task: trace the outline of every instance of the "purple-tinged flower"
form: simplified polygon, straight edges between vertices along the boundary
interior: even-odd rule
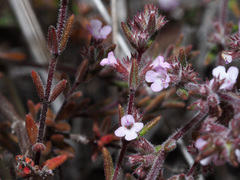
[[[170,64],[166,62],[164,62],[164,57],[162,56],[158,56],[153,62],[151,65],[153,66],[152,69],[157,70],[159,69],[157,68],[161,68],[170,69],[171,68]]]
[[[225,60],[226,64],[231,63],[233,59],[232,55],[233,53],[229,51],[223,51],[221,54],[222,58]]]
[[[179,2],[179,0],[158,0],[158,1],[160,8],[161,9],[165,11],[170,11],[174,9],[178,6]]]
[[[91,20],[90,23],[91,27],[87,26],[87,27],[93,38],[97,40],[106,39],[109,34],[110,34],[112,30],[111,26],[107,25],[102,27],[102,22],[98,20]]]
[[[168,87],[169,86],[170,78],[165,70],[165,69],[162,68],[161,72],[160,70],[156,72],[151,70],[146,73],[145,80],[150,83],[152,83],[151,86],[152,91],[157,92],[161,91],[163,89]]]
[[[237,157],[238,162],[240,163],[240,150],[238,149],[236,149],[235,152],[235,154]]]
[[[115,131],[115,135],[118,137],[124,137],[125,135],[125,139],[128,141],[130,141],[136,139],[138,135],[137,136],[137,132],[139,132],[143,127],[143,123],[139,122],[135,122],[135,120],[132,115],[126,115],[121,118],[121,127],[120,127]]]
[[[169,86],[170,78],[168,74],[167,73],[167,69],[170,69],[171,67],[169,63],[165,62],[164,61],[164,57],[162,56],[158,56],[151,65],[153,66],[151,70],[146,73],[145,80],[150,83],[153,83],[151,84],[151,88],[154,92],[158,92],[165,88],[166,88]]]
[[[100,63],[101,66],[103,66],[107,65],[115,67],[116,64],[118,64],[116,59],[112,51],[108,53],[108,57],[103,59],[102,60]]]
[[[204,166],[206,166],[210,164],[212,162],[217,166],[223,165],[225,163],[225,159],[219,159],[219,157],[218,153],[213,153],[215,154],[209,155],[210,156],[203,158],[204,159],[200,160],[200,164]],[[196,148],[201,152],[204,150],[206,144],[207,146],[208,142],[201,138],[198,138],[196,142],[195,143]]]
[[[221,80],[225,79],[223,84],[220,87],[220,89],[228,90],[232,90],[232,89],[236,82],[236,80],[238,76],[239,71],[238,68],[237,68],[233,66],[230,67],[226,73],[226,70],[224,66],[219,66],[215,68],[214,68],[212,72],[213,76],[217,78],[218,76],[220,80]],[[213,80],[211,80],[210,83],[211,85],[213,82]]]

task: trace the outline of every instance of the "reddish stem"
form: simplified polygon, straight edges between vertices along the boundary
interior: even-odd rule
[[[221,24],[224,28],[225,29],[226,20],[227,16],[227,9],[229,8],[226,8],[228,3],[228,0],[223,0],[222,2],[222,6],[221,6],[219,11],[220,17],[219,17]]]
[[[185,175],[189,176],[193,175],[194,172],[199,165],[199,163],[195,162],[194,163],[190,169],[189,170],[187,174]]]
[[[137,61],[138,65],[139,65],[142,57],[143,53],[144,52],[140,51],[139,50],[138,55]]]
[[[68,0],[61,0],[61,3],[59,11],[59,15],[57,25],[57,32],[58,42],[60,43],[62,36],[64,27],[66,20],[67,14],[67,10]]]
[[[51,91],[52,82],[54,74],[56,68],[57,58],[58,60],[58,55],[54,55],[50,61],[48,73],[47,83],[46,86],[44,99],[42,103],[43,103],[40,115],[39,125],[39,129],[37,142],[39,143],[43,143],[45,127],[45,122],[46,118],[47,110],[49,106],[49,99]],[[35,154],[35,158],[34,163],[37,165],[39,165],[39,162],[41,154],[42,153],[38,152]]]
[[[190,121],[183,127],[170,138],[174,140],[178,141],[177,140],[179,139],[185,134],[193,127],[197,124],[204,118],[207,113],[207,109],[204,110],[200,112]]]
[[[126,150],[127,146],[129,142],[128,141],[124,141],[123,139],[122,144],[123,142],[122,146],[118,160],[115,168],[114,174],[112,180],[117,180],[118,175],[121,168],[121,166]]]
[[[135,90],[134,89],[130,89],[130,93],[129,97],[128,108],[127,114],[132,114],[133,107],[134,101]]]
[[[167,142],[172,139],[173,140],[177,140],[179,139],[185,134],[193,127],[197,124],[206,116],[208,111],[207,108],[200,112],[191,120],[182,128],[176,133],[172,136],[166,141],[164,142]],[[164,161],[168,153],[162,149],[158,152],[158,155],[152,166],[152,167],[148,175],[147,176],[146,180],[155,180],[158,176],[158,175],[162,168],[163,164]],[[164,143],[162,146],[164,147]]]

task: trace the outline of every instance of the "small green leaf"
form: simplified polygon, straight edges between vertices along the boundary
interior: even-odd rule
[[[179,61],[183,67],[186,67],[187,63],[187,60],[186,55],[183,49],[181,49],[179,53],[178,58]]]
[[[114,170],[113,165],[112,159],[110,154],[108,150],[104,147],[102,149],[103,156],[104,166],[105,179],[107,180],[111,180],[111,179],[113,175]]]
[[[130,89],[136,89],[138,87],[139,79],[138,68],[138,64],[136,59],[133,59],[132,61],[131,72],[130,70],[129,85]]]
[[[151,129],[160,121],[161,117],[162,116],[159,116],[157,117],[152,120],[147,124],[146,124],[140,132],[139,135],[139,137],[143,136]]]

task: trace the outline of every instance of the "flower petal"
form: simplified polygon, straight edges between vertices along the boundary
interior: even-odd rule
[[[155,80],[157,81],[153,81],[155,82],[151,84],[151,87],[152,91],[157,92],[161,91],[163,89],[162,82],[161,80]]]
[[[238,68],[233,66],[232,66],[227,70],[227,74],[229,77],[229,79],[234,80],[236,80],[238,76],[239,72]]]
[[[100,63],[101,66],[109,65],[109,62],[107,58],[106,58],[102,59],[102,61]]]
[[[117,137],[124,137],[126,134],[126,130],[127,132],[126,128],[122,127],[120,127],[116,130],[114,131],[116,132],[114,132]]]
[[[108,53],[108,57],[109,63],[113,65],[116,64],[117,64],[117,62],[113,52],[112,51]]]
[[[236,154],[239,164],[240,162],[240,150],[238,149],[235,150],[235,156]]]
[[[126,140],[129,141],[136,139],[138,135],[137,134],[136,132],[132,130],[128,130],[125,137]]]
[[[149,82],[154,82],[158,76],[158,73],[154,71],[150,70],[151,71],[147,71],[145,78],[146,81]]]
[[[95,31],[100,31],[102,24],[102,22],[96,19],[90,21],[91,28]]]
[[[154,69],[159,66],[160,66],[161,62],[162,64],[164,60],[164,57],[162,56],[158,56],[153,62],[151,65],[153,66],[153,70]]]
[[[226,78],[227,74],[226,75],[226,70],[224,66],[219,66],[215,68],[214,68],[212,72],[213,76],[218,77],[220,74],[220,79],[222,79]]]
[[[100,30],[100,34],[102,35],[103,39],[106,39],[107,35],[109,35],[110,34],[112,30],[111,26],[107,25],[105,26]]]
[[[207,143],[207,141],[206,141],[202,138],[198,138],[195,143],[196,148],[199,150],[203,148]]]
[[[122,117],[121,120],[121,125],[124,126],[129,126],[135,123],[135,121],[132,115],[126,115]]]
[[[210,157],[207,157],[201,160],[200,163],[201,165],[205,166],[211,163],[212,159],[212,156],[208,156]]]
[[[132,130],[136,131],[134,132],[139,132],[143,127],[144,126],[143,123],[139,122],[136,123],[135,122],[132,128]]]

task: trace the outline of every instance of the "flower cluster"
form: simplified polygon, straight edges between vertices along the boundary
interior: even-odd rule
[[[153,42],[156,37],[157,33],[166,22],[166,21],[163,16],[159,15],[157,6],[153,5],[147,5],[144,7],[144,11],[134,16],[133,20],[131,20],[126,24],[122,22],[121,26],[122,24],[123,31],[132,47],[136,49],[140,52],[144,52],[146,50],[151,46]]]
[[[91,20],[90,23],[91,27],[89,26],[87,26],[87,27],[93,38],[97,40],[101,40],[106,39],[109,34],[110,34],[112,30],[111,26],[107,25],[102,27],[102,22],[98,20]]]
[[[151,70],[146,73],[145,80],[150,83],[153,83],[151,84],[151,88],[154,92],[158,92],[165,88],[166,88],[169,86],[170,78],[168,74],[167,69],[170,69],[171,67],[169,63],[165,62],[164,61],[164,57],[162,56],[158,56],[151,65],[152,65],[152,70]]]
[[[198,149],[199,153],[196,159],[201,162],[199,163],[204,166],[208,165],[213,162],[215,166],[219,166],[225,164],[225,162],[229,162],[234,166],[238,166],[240,158],[240,150],[238,149],[238,145],[239,139],[233,139],[227,136],[226,132],[228,132],[227,128],[221,126],[217,124],[209,124],[206,126],[212,130],[213,132],[203,136],[199,137],[195,143],[196,148]],[[218,132],[216,132],[216,129],[218,129]]]
[[[240,44],[240,39],[239,34],[237,35],[235,35],[232,37],[229,38],[233,41],[228,45],[230,46],[230,50],[226,51],[222,51],[221,55],[223,59],[224,59],[227,64],[232,62],[234,60],[240,57],[240,48],[239,50]]]

